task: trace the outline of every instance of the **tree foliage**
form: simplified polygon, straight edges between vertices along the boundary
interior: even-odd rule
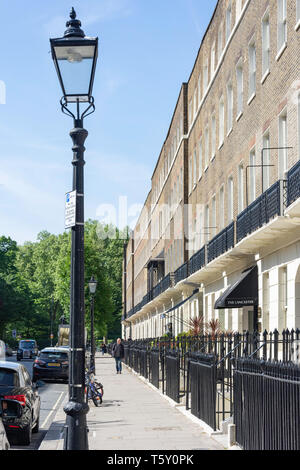
[[[21,337],[32,337],[38,340],[41,346],[49,344],[51,317],[53,323],[54,343],[55,345],[58,326],[63,316],[68,323],[70,308],[70,275],[71,241],[70,231],[56,236],[44,231],[37,236],[37,242],[28,242],[21,246],[9,238],[0,237],[0,338],[11,340],[11,330],[15,328]],[[114,337],[120,335],[120,322],[122,307],[122,262],[124,241],[116,228],[114,240],[99,235],[110,231],[112,227],[100,226],[98,222],[89,220],[85,225],[85,288],[86,325],[89,330],[90,322],[90,296],[88,286],[89,279],[94,275],[98,282],[95,298],[95,330],[98,337],[104,336]]]

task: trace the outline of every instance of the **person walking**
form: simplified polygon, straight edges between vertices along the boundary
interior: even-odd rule
[[[116,372],[117,374],[121,374],[122,372],[122,360],[124,357],[124,346],[122,343],[122,342],[121,338],[118,338],[116,343],[113,346],[112,351],[112,355],[115,359],[116,367]]]
[[[102,355],[103,355],[107,353],[107,347],[105,343],[102,343],[101,347]]]

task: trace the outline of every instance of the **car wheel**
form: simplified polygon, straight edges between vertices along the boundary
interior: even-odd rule
[[[18,440],[20,445],[29,445],[31,444],[32,434],[32,425],[31,420],[29,424],[24,430],[22,430],[19,434],[19,438]]]
[[[38,433],[39,431],[39,417],[38,417],[35,425],[32,430],[33,433]]]

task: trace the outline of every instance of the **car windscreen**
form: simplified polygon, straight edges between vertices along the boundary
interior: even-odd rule
[[[68,360],[68,353],[60,352],[41,352],[40,356],[40,359],[49,360]]]
[[[18,375],[16,371],[4,368],[0,368],[0,387],[3,386],[19,386],[19,380]]]
[[[21,341],[19,347],[23,349],[31,349],[35,348],[35,342],[33,341]]]

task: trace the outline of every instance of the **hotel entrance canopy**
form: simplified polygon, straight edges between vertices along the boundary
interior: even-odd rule
[[[258,306],[258,271],[257,266],[251,268],[244,271],[241,275],[239,279],[232,285],[228,287],[215,303],[214,309],[228,309],[241,308],[245,306],[251,306],[255,307]]]

